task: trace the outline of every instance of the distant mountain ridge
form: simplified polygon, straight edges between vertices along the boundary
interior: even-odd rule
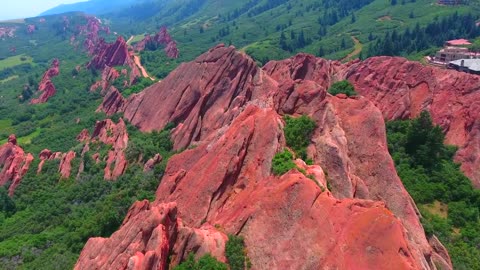
[[[138,1],[136,0],[118,0],[113,3],[107,0],[89,0],[89,1],[70,4],[62,4],[58,6],[48,10],[40,14],[39,16],[44,16],[65,13],[75,11],[79,11],[91,14],[99,15],[108,13],[125,8],[129,5],[141,2],[146,2],[143,0]]]

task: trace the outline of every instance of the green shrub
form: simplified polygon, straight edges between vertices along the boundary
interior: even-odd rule
[[[294,168],[296,168],[296,166],[293,161],[293,156],[291,152],[286,149],[283,152],[277,153],[274,157],[272,161],[272,168],[273,174],[278,176],[284,174]]]
[[[246,253],[244,240],[243,237],[234,235],[229,235],[227,243],[226,242],[225,253],[231,270],[242,270],[251,268],[250,263]]]
[[[284,117],[286,124],[284,131],[286,142],[291,149],[295,151],[298,156],[305,160],[306,158],[306,149],[310,142],[311,137],[316,127],[315,121],[305,115],[300,116],[302,117],[295,118],[288,116]]]
[[[349,81],[345,80],[342,81],[340,81],[333,84],[331,86],[328,90],[328,94],[329,93],[334,96],[341,93],[346,95],[350,97],[350,96],[354,96],[358,94],[355,91],[354,87]]]
[[[174,270],[226,270],[229,268],[225,264],[220,262],[209,254],[207,254],[203,256],[197,261],[196,261],[193,253],[189,253],[189,254],[186,260],[179,265],[174,268]]]

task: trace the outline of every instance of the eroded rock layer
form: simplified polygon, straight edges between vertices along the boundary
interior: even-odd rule
[[[27,172],[31,164],[34,159],[33,155],[29,153],[25,153],[21,147],[17,145],[17,141],[15,135],[9,135],[8,142],[1,146],[0,147],[0,186],[5,186],[8,182],[10,185],[8,191],[9,195],[13,196],[16,188],[20,183],[23,177]]]
[[[147,226],[162,228],[163,242],[154,249],[144,247],[157,238],[148,233],[140,240],[134,237],[135,231],[145,225],[147,218],[131,219],[138,212],[135,205],[129,212],[127,220],[117,233],[108,239],[96,238],[89,241],[76,264],[77,269],[116,268],[148,269],[146,265],[166,267],[165,255],[168,249],[171,267],[181,262],[189,252],[196,252],[197,257],[207,252],[224,261],[221,240],[212,245],[212,237],[224,240],[225,234],[239,234],[245,237],[249,257],[255,269],[436,269],[436,264],[451,270],[451,263],[447,252],[438,241],[431,241],[433,248],[425,236],[415,205],[399,179],[387,148],[383,113],[367,98],[333,97],[325,92],[332,82],[350,76],[350,71],[357,63],[346,65],[302,54],[288,60],[268,63],[263,69],[258,68],[253,60],[231,47],[217,46],[191,63],[183,64],[163,81],[125,100],[116,91],[110,91],[100,109],[109,113],[124,112],[125,117],[143,131],[160,130],[169,122],[178,124],[172,133],[175,149],[196,145],[193,149],[186,150],[170,159],[153,203],[148,204],[149,209],[159,208],[164,215],[175,212],[175,218],[159,218]],[[295,161],[309,178],[295,169],[280,177],[271,176],[271,162],[274,155],[285,147],[282,118],[285,114],[310,116],[318,124],[307,152],[315,165],[309,166],[300,160]],[[204,237],[182,238],[178,232],[181,224],[187,231],[201,233]],[[118,244],[128,248],[114,249]]]

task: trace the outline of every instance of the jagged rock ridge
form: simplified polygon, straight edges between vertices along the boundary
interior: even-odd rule
[[[172,135],[175,149],[197,146],[173,157],[169,162],[153,203],[144,202],[133,206],[119,231],[108,238],[93,238],[86,244],[75,269],[122,268],[148,269],[153,266],[163,269],[179,263],[192,250],[199,257],[209,251],[223,261],[222,239],[228,234],[244,235],[253,269],[392,269],[436,269],[436,264],[451,270],[451,263],[446,250],[440,244],[432,248],[423,231],[415,205],[399,179],[387,148],[382,112],[366,98],[342,98],[329,96],[325,90],[334,81],[344,77],[349,66],[304,55],[279,62],[272,62],[263,69],[258,68],[253,60],[231,47],[217,46],[192,62],[182,65],[161,82],[128,99],[121,98],[114,90],[106,96],[101,108],[108,113],[123,112],[126,119],[144,131],[162,129],[169,121],[178,124]],[[272,157],[285,146],[281,120],[283,114],[308,115],[318,124],[307,152],[316,165],[303,167],[318,181],[313,181],[295,169],[280,178],[271,175]],[[203,237],[185,237],[179,228]]]
[[[55,95],[56,91],[56,89],[52,81],[51,80],[52,78],[59,75],[60,71],[59,67],[60,63],[58,59],[54,59],[52,62],[51,66],[44,74],[41,81],[40,81],[38,89],[38,93],[40,93],[39,97],[31,100],[31,104],[38,104],[47,102],[49,98],[50,98]]]
[[[16,135],[10,135],[7,142],[4,145],[0,146],[0,186],[4,186],[8,183],[11,183],[8,190],[9,196],[13,196],[16,188],[20,183],[23,177],[27,172],[31,164],[34,159],[33,155],[29,153],[25,153],[23,149],[17,145]]]

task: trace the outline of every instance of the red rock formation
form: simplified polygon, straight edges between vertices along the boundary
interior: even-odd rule
[[[116,88],[112,87],[111,87],[107,94],[106,94],[102,103],[98,109],[97,108],[97,112],[103,111],[104,112],[108,115],[113,115],[118,112],[123,111],[123,108],[125,104],[125,99],[122,95]]]
[[[28,25],[27,28],[27,32],[28,34],[32,34],[34,33],[36,29],[35,25]]]
[[[148,172],[153,170],[155,166],[156,165],[160,163],[163,159],[163,158],[160,154],[156,154],[155,156],[147,161],[144,166],[144,172]]]
[[[65,179],[69,178],[72,172],[72,165],[71,163],[76,156],[76,153],[72,151],[66,152],[68,153],[63,154],[62,158],[60,162],[59,170],[61,177],[61,178]]]
[[[107,44],[103,50],[99,51],[88,64],[87,67],[92,68],[98,69],[102,69],[107,66],[111,67],[123,65],[128,63],[128,55],[129,57],[128,46],[125,40],[122,36],[119,36],[116,41],[116,42],[111,44]]]
[[[2,168],[0,172],[0,186],[4,186],[11,181],[8,192],[10,196],[13,196],[16,188],[20,183],[23,177],[27,172],[31,163],[34,159],[30,153],[25,153],[21,147],[17,145],[17,143],[15,135],[10,135],[6,144],[0,146],[0,168]]]
[[[0,38],[13,38],[15,36],[15,32],[17,29],[17,27],[0,27]]]
[[[178,264],[191,251],[197,251],[193,246],[196,238],[180,237],[178,221],[191,231],[209,229],[212,236],[216,226],[229,234],[240,234],[245,237],[248,254],[254,269],[436,269],[435,262],[451,270],[451,263],[445,250],[430,245],[420,224],[415,205],[401,183],[387,149],[384,122],[381,112],[366,98],[340,98],[327,95],[326,89],[332,82],[345,76],[348,66],[304,55],[283,61],[270,63],[261,71],[252,60],[231,47],[218,46],[190,63],[182,65],[161,82],[125,101],[110,97],[109,112],[119,108],[130,121],[144,131],[160,130],[170,121],[179,124],[172,134],[175,148],[180,149],[195,144],[196,148],[185,151],[171,158],[156,194],[154,204],[132,207],[122,228],[109,239],[92,239],[85,247],[76,266],[77,269],[101,267],[108,268],[124,268],[129,265],[144,269],[153,265],[166,267],[166,248],[171,257],[171,266]],[[295,161],[313,180],[294,170],[281,177],[271,176],[271,162],[274,155],[285,147],[281,116],[286,113],[296,115],[307,114],[318,123],[307,153],[316,165],[308,167],[303,161]],[[158,227],[172,230],[162,229],[163,243],[157,245],[162,250],[145,248],[151,237],[135,237],[141,231],[149,232]],[[165,214],[176,212],[176,228],[162,218],[145,221],[159,209]],[[206,249],[222,260],[222,253],[210,246]],[[332,188],[331,193],[326,187],[328,182]],[[148,256],[148,267],[144,262]],[[324,171],[328,172],[327,180]]]
[[[90,91],[96,91],[100,88],[101,93],[105,94],[104,92],[112,85],[114,81],[118,79],[120,77],[120,73],[114,68],[110,67],[106,66],[108,67],[105,67],[102,73],[102,79],[91,86]]]
[[[117,125],[109,119],[103,121],[97,122],[95,129],[92,135],[92,140],[96,140],[101,142],[105,144],[112,145],[113,149],[108,152],[104,177],[108,180],[115,180],[125,172],[127,164],[125,153],[128,143],[128,135],[124,121],[120,119]]]
[[[59,68],[59,61],[58,59],[54,59],[50,68],[46,71],[39,84],[38,92],[41,93],[39,97],[31,100],[31,104],[38,104],[47,102],[49,98],[55,95],[56,91],[56,89],[54,85],[51,80],[53,77],[58,76],[60,71]]]
[[[90,135],[88,130],[86,129],[85,129],[77,136],[77,140],[80,142],[86,142],[90,139]]]
[[[480,187],[480,92],[478,88],[480,81],[479,76],[426,66],[419,63],[396,57],[375,57],[362,62],[354,64],[348,68],[346,77],[353,83],[360,94],[370,99],[382,112],[384,117],[389,120],[411,118],[418,116],[422,110],[429,110],[434,122],[442,127],[446,134],[446,143],[458,146],[459,150],[456,157],[457,161],[462,163],[462,169],[472,181],[476,187]]]
[[[161,46],[161,45],[165,46],[165,51],[166,55],[170,58],[178,58],[179,54],[179,51],[177,47],[177,43],[176,43],[168,32],[167,28],[162,26],[160,30],[153,38],[150,34],[145,35],[144,39],[135,45],[135,50],[139,52],[145,50],[146,47],[150,45],[156,47]]]

